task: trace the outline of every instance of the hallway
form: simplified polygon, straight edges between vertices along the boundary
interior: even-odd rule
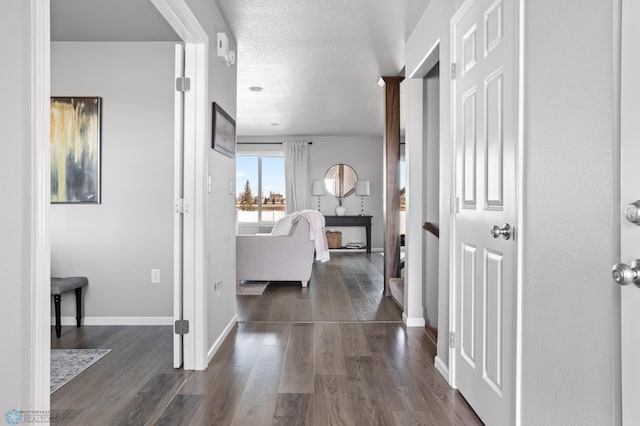
[[[161,417],[160,424],[304,425],[444,425],[455,424],[464,425],[481,424],[459,393],[451,390],[433,366],[435,347],[420,329],[406,329],[400,324],[239,324],[204,373],[194,373]]]
[[[241,311],[261,319],[256,322],[240,322],[229,334],[205,372],[183,372],[171,369],[171,336],[169,327],[102,327],[64,328],[62,339],[52,338],[52,347],[107,347],[114,350],[94,366],[52,395],[52,409],[60,410],[59,424],[249,425],[470,425],[482,424],[461,395],[450,388],[434,367],[435,345],[420,328],[406,328],[395,316],[400,312],[390,299],[381,296],[380,255],[336,255],[330,264],[316,265],[306,298],[298,287],[282,284],[268,287],[263,296],[239,296]],[[338,295],[348,296],[346,304],[336,303]],[[260,299],[271,308],[259,311]]]

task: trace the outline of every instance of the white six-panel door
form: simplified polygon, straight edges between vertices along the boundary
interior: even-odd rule
[[[452,71],[453,135],[455,144],[457,213],[454,220],[455,338],[455,384],[483,421],[491,425],[513,425],[515,418],[516,276],[516,205],[517,91],[517,13],[515,0],[469,0],[463,4],[451,21],[452,55],[455,67]]]

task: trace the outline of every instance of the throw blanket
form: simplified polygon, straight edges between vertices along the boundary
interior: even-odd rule
[[[316,261],[325,262],[330,260],[330,258],[326,236],[324,229],[325,225],[325,218],[319,211],[313,210],[303,210],[298,213],[299,215],[307,220],[310,226],[310,239],[314,241],[316,257]]]

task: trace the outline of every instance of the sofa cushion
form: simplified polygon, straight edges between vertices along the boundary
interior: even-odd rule
[[[293,213],[283,217],[276,223],[271,232],[271,236],[286,236],[290,235],[293,226],[299,219],[299,213]]]

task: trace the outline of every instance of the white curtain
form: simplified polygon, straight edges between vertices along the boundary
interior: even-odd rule
[[[286,211],[288,214],[310,208],[310,201],[309,162],[309,143],[305,141],[297,142],[283,142],[284,149],[285,183],[285,193]]]

